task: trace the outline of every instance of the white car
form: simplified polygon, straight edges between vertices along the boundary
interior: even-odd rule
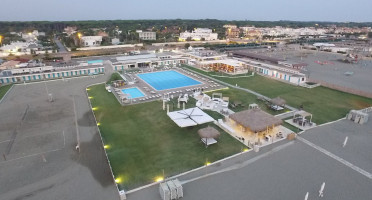
[[[111,89],[106,90],[110,93],[112,92]]]

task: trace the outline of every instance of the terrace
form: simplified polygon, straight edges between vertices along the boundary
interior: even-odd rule
[[[140,71],[130,72],[122,74],[125,78],[127,80],[127,84],[116,87],[112,87],[111,91],[112,91],[122,105],[136,104],[146,102],[171,98],[177,97],[183,94],[187,94],[191,95],[197,91],[205,91],[217,90],[223,88],[220,84],[216,83],[208,78],[202,77],[194,73],[178,68],[166,68],[161,70],[149,69]],[[169,82],[170,86],[166,85],[160,87],[165,87],[165,89],[158,90],[150,83],[158,81],[157,78],[150,77],[145,80],[142,78],[148,74],[156,72],[170,72],[175,71],[176,75],[183,76],[180,78],[184,78],[195,82],[190,84],[178,83],[170,83]],[[129,95],[123,93],[122,90],[128,89],[131,88],[136,88],[142,92],[144,96],[134,98]]]
[[[288,134],[293,132],[281,125],[283,121],[257,108],[247,110],[231,114],[224,119],[226,120],[219,120],[219,124],[231,135],[236,138],[244,144],[250,147],[253,147],[253,145],[264,146],[278,141],[286,138]]]

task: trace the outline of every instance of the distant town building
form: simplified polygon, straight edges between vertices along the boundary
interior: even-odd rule
[[[64,33],[65,33],[69,36],[70,36],[78,31],[76,31],[77,29],[77,27],[76,26],[72,27],[68,26],[65,28],[64,29]]]
[[[118,45],[120,42],[121,41],[117,38],[113,38],[112,41],[113,46],[114,45]]]
[[[82,45],[87,47],[96,46],[100,46],[100,45],[102,41],[102,36],[82,36],[81,39]]]
[[[240,34],[240,29],[238,28],[226,28],[225,34],[226,38],[239,38]]]
[[[139,38],[142,40],[156,40],[156,32],[147,32],[137,31],[139,34]]]
[[[38,40],[37,39],[37,37],[41,36],[45,36],[45,32],[39,32],[38,30],[34,30],[33,32],[26,33],[22,33],[22,39],[26,40],[26,42],[30,42]]]
[[[228,25],[224,25],[223,28],[230,29],[236,29],[237,27],[237,25],[232,25],[226,24]]]
[[[216,40],[218,39],[218,35],[217,33],[213,33],[211,29],[205,28],[197,28],[193,31],[191,32],[184,31],[186,32],[180,33],[179,41],[187,41],[190,37],[192,41],[193,40],[199,41],[204,39],[206,41]]]
[[[0,48],[0,50],[1,50],[6,53],[26,52],[30,52],[32,50],[37,50],[42,47],[41,46],[35,42],[12,42],[11,44],[5,45]]]

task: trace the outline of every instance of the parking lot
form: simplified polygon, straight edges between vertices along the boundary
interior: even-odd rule
[[[111,175],[110,169],[103,149],[100,136],[85,93],[85,87],[93,83],[103,82],[107,79],[107,75],[100,75],[95,78],[85,77],[27,84],[15,85],[0,105],[0,150],[2,155],[0,161],[0,199],[35,199],[39,200],[62,199],[119,199],[116,187]],[[75,99],[79,138],[76,131],[73,98]],[[54,101],[48,102],[47,91],[52,94]],[[80,153],[75,149],[78,138],[80,142]]]
[[[371,77],[372,75],[372,60],[369,58],[364,58],[358,61],[358,63],[352,64],[342,62],[341,60],[346,58],[346,55],[331,53],[309,50],[299,50],[296,45],[296,50],[291,49],[287,49],[283,50],[277,49],[275,51],[271,52],[260,50],[256,51],[260,53],[278,58],[285,59],[296,62],[301,63],[305,63],[309,65],[302,72],[311,80],[321,81],[339,86],[367,92],[372,93],[372,87],[371,89],[372,81]],[[345,75],[346,72],[352,72],[352,75]],[[325,64],[318,64],[318,61]]]

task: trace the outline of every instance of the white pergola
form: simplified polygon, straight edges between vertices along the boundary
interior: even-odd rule
[[[302,120],[301,126],[304,126],[306,117],[310,117],[309,122],[312,123],[311,121],[312,119],[312,114],[302,110],[296,112],[294,112],[293,117],[294,120],[296,117],[296,116],[300,116],[300,117]]]
[[[196,126],[194,125],[202,124],[215,121],[214,120],[214,119],[197,107],[193,108],[191,108],[183,110],[175,111],[167,113],[167,114],[178,126],[182,128],[183,127]]]

